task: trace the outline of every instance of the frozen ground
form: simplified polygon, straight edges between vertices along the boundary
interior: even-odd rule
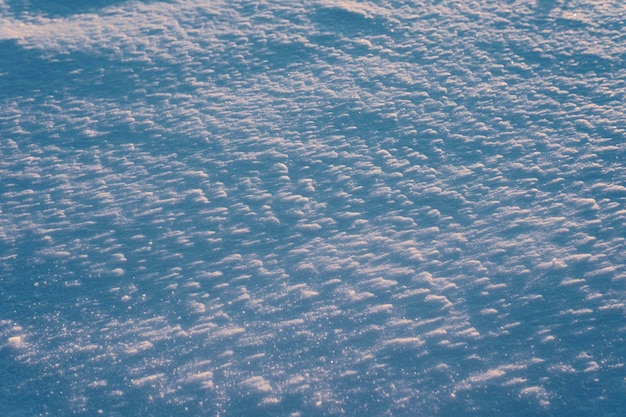
[[[0,0],[0,297],[0,406],[4,415],[223,416],[618,416],[626,406],[625,332],[626,262],[626,172],[624,167],[626,112],[626,12],[619,1],[216,1],[210,0],[61,2]]]

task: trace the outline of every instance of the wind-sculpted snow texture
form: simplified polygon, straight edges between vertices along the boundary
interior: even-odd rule
[[[626,260],[626,173],[624,168],[626,115],[626,12],[621,2],[572,1],[218,1],[210,0],[57,2],[0,0],[0,306],[0,405],[4,415],[217,416],[619,416],[626,406],[625,332]]]

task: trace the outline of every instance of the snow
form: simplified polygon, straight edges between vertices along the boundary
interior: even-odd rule
[[[372,415],[484,415],[585,414],[612,415],[624,406],[625,185],[624,154],[625,114],[624,11],[619,3],[570,1],[315,1],[100,1],[93,3],[0,0],[0,294],[0,362],[7,372],[0,402],[9,415]]]

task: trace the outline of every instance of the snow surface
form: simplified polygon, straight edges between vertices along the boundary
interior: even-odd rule
[[[626,271],[626,172],[624,168],[626,113],[626,11],[621,2],[528,0],[454,1],[208,0],[63,2],[0,0],[0,390],[2,415],[221,416],[619,416],[626,405],[625,335]]]

